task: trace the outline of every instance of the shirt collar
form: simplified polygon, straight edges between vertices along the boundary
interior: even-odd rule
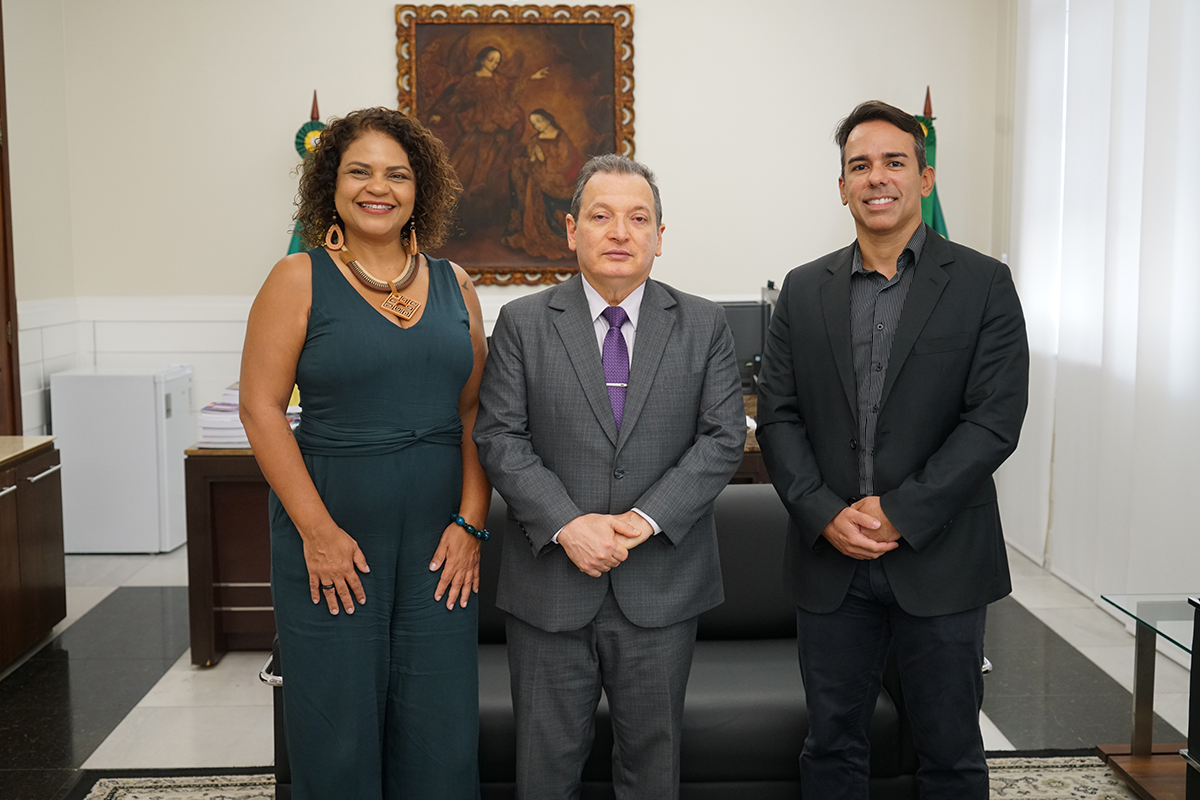
[[[914,232],[898,259],[897,266],[897,273],[902,272],[908,265],[914,265],[919,262],[927,237],[928,227],[923,221]],[[861,251],[856,239],[854,250],[852,271],[857,274],[867,274],[868,270],[864,269]],[[905,253],[911,253],[911,260],[904,257]]]
[[[629,320],[636,332],[640,308],[646,285],[644,281],[628,295],[619,305],[625,310]],[[585,278],[581,278],[589,308],[590,318],[595,322],[601,315],[603,311],[609,305],[591,285]]]

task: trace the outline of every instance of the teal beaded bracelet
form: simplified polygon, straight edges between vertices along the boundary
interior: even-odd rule
[[[469,523],[461,516],[453,513],[450,518],[453,522],[465,529],[468,533],[481,540],[486,541],[490,539],[490,532],[485,529],[478,529]]]

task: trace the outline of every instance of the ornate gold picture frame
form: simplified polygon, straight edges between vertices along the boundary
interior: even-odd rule
[[[577,262],[566,243],[564,223],[578,170],[591,155],[613,152],[634,156],[632,6],[396,5],[399,109],[418,118],[445,142],[463,187],[456,234],[437,255],[457,261],[477,283],[503,285],[558,283],[577,272]]]

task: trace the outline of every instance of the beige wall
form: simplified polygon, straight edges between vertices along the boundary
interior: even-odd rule
[[[4,6],[19,298],[252,294],[286,248],[295,186],[293,135],[306,119],[314,87],[326,117],[368,104],[396,105],[393,0],[344,0],[334,11],[325,0],[170,2],[155,0],[7,0]],[[643,0],[635,5],[636,140],[639,156],[660,174],[668,230],[656,276],[689,291],[719,297],[754,295],[768,278],[781,279],[789,267],[849,242],[854,229],[836,194],[837,156],[829,135],[856,101],[877,97],[917,112],[932,84],[939,137],[939,189],[953,239],[999,256],[1005,249],[995,210],[1007,208],[1006,186],[998,188],[997,158],[1007,158],[1009,73],[1005,52],[1010,0],[917,0],[898,6],[893,0],[717,2],[713,0]]]
[[[66,88],[66,64],[63,33],[64,16],[61,2],[9,1],[3,7],[7,120],[12,199],[12,212],[17,299],[23,301],[75,295],[72,247],[72,197],[68,155]]]

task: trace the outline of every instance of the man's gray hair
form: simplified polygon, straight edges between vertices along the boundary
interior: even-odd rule
[[[581,207],[583,191],[587,181],[597,173],[637,175],[643,177],[648,183],[653,195],[656,226],[662,225],[662,208],[660,195],[653,172],[644,164],[617,154],[605,154],[593,157],[587,161],[579,172],[570,208],[570,215],[578,222]]]

